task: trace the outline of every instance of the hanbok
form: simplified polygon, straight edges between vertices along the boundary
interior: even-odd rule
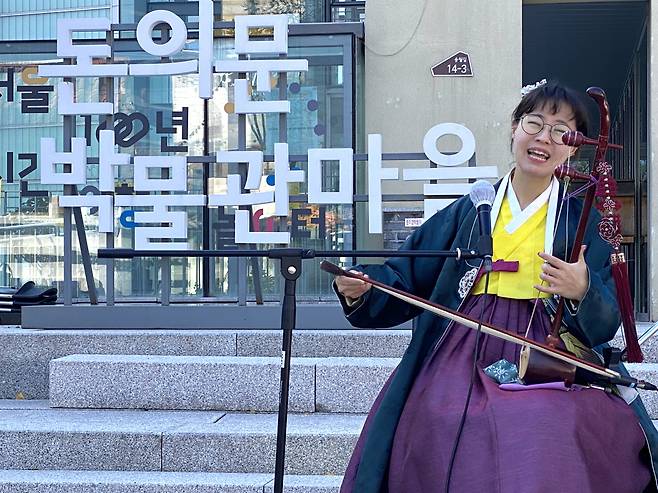
[[[480,338],[472,392],[451,475],[451,492],[550,493],[639,493],[654,486],[644,432],[635,413],[620,396],[597,389],[575,386],[571,388],[524,388],[501,385],[484,372],[484,368],[500,360],[518,363],[520,347],[454,323],[449,323],[426,351],[402,401],[397,419],[387,401],[391,400],[391,384],[396,378],[396,371],[384,387],[373,406],[346,471],[341,493],[361,493],[366,490],[393,493],[418,493],[443,491],[451,455],[471,382],[476,338]],[[541,298],[548,297],[532,287],[540,283],[541,261],[536,252],[552,252],[559,206],[556,183],[525,209],[521,211],[509,180],[504,180],[498,192],[494,209],[494,260],[518,264],[512,272],[508,268],[491,273],[486,295],[484,278],[471,285],[459,310],[470,316],[543,342],[550,330],[551,320]],[[361,310],[361,315],[354,318],[362,323],[370,316],[374,324],[386,310],[382,305],[368,314],[368,304],[378,301],[365,299],[358,308],[345,307],[348,314]],[[389,433],[387,459],[380,453],[379,462],[373,467],[366,443],[372,450],[380,432]],[[577,317],[580,306],[572,306],[572,317]],[[376,488],[371,484],[374,476],[379,483]],[[376,279],[378,270],[367,272]],[[589,290],[599,285],[591,281]]]

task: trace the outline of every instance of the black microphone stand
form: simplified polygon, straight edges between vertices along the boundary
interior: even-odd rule
[[[279,248],[264,250],[207,250],[203,251],[179,250],[137,250],[121,248],[103,248],[98,250],[98,258],[117,259],[131,259],[137,257],[264,257],[280,260],[280,272],[285,281],[281,315],[282,345],[282,355],[276,447],[274,487],[274,493],[283,493],[283,487],[289,394],[292,336],[296,321],[296,282],[302,271],[302,260],[324,257],[336,258],[349,257],[372,257],[376,258],[403,257],[448,257],[460,259],[482,259],[483,255],[478,254],[475,250],[465,249],[430,251],[402,251],[370,250],[316,251],[311,249],[289,248]]]

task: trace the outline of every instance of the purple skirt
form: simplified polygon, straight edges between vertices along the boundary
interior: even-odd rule
[[[597,389],[581,388],[571,390],[539,389],[518,391],[502,390],[495,381],[483,373],[482,368],[503,358],[518,364],[519,346],[481,334],[478,369],[451,477],[450,492],[525,493],[613,493],[641,493],[651,480],[650,470],[640,459],[640,453],[645,444],[644,434],[633,411],[622,399]],[[388,493],[425,493],[443,491],[451,453],[463,411],[471,376],[476,332],[454,323],[450,327],[440,347],[431,354],[414,382],[396,429],[388,472]],[[486,296],[475,296],[468,299],[461,311],[479,319],[484,302],[484,318],[492,324],[525,335],[534,302]],[[355,493],[353,485],[370,422],[388,387],[387,383],[374,403],[346,472],[340,493]],[[528,334],[534,340],[544,341],[550,329],[550,319],[539,304]]]

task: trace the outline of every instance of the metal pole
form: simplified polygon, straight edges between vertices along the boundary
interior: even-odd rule
[[[209,298],[211,291],[211,258],[202,258],[202,295]],[[210,126],[209,111],[209,101],[205,98],[203,101],[204,121],[203,130],[203,156],[209,156],[210,145],[209,142],[209,130]],[[206,204],[202,211],[202,248],[206,250],[210,249],[210,209]],[[211,173],[211,164],[207,162],[203,162],[203,194],[208,197],[209,191],[208,183]]]
[[[64,218],[63,258],[63,303],[68,306],[72,305],[72,242],[71,238],[72,232],[72,217],[70,208],[64,208],[63,212]],[[65,195],[66,193],[66,185],[65,187]]]
[[[242,306],[246,305],[247,293],[247,259],[242,257],[238,259],[238,304]],[[238,150],[246,150],[246,114],[238,114]],[[246,79],[246,73],[238,73],[238,79]],[[239,55],[239,59],[242,60],[246,59],[246,55]]]
[[[278,123],[279,127],[278,136],[278,142],[288,142],[287,121],[287,113],[279,113]],[[287,100],[287,96],[288,76],[287,72],[280,72],[278,80],[278,95],[280,100]],[[283,303],[285,292],[285,285],[281,282],[282,278],[278,278],[278,291],[280,294],[280,303]],[[283,228],[287,227],[287,217],[282,218],[280,217],[277,222],[279,231]],[[287,58],[287,54],[280,54],[279,58],[283,59]],[[277,185],[287,187],[288,183]],[[306,173],[308,174],[308,169]]]
[[[73,251],[71,235],[72,229],[71,211],[75,219],[76,229],[90,302],[94,305],[98,303],[86,234],[80,207],[65,208],[64,215],[64,305],[72,305],[72,277]],[[71,152],[71,139],[76,136],[76,116],[66,114],[63,118],[63,135],[64,141],[63,146],[65,152]],[[76,185],[64,185],[64,195],[77,195],[78,193]],[[64,172],[70,172],[71,164],[64,164]],[[65,78],[62,80],[75,84],[75,78]],[[71,64],[72,60],[67,58],[67,63]]]
[[[94,278],[91,263],[91,259],[89,251],[84,223],[81,210],[78,206],[73,209],[73,216],[75,220],[76,229],[80,248],[81,255],[90,302],[93,305],[97,305],[98,301]],[[73,194],[77,196],[77,187],[72,185]]]
[[[161,306],[167,306],[170,304],[171,294],[171,257],[169,257],[160,259],[161,279]]]
[[[160,259],[161,279],[161,305],[166,306],[170,305],[171,293],[171,257],[169,257]],[[167,28],[162,28],[162,41],[167,42],[170,38],[170,30]],[[162,168],[160,173],[161,179],[169,179],[170,175],[169,168]],[[170,62],[169,57],[162,57],[161,59],[162,63],[166,63]],[[162,190],[161,195],[170,195],[170,192]],[[173,110],[173,105],[171,109]]]
[[[72,215],[71,208],[64,208],[63,212],[64,220],[63,259],[63,299],[64,305],[72,305],[72,265],[73,261],[72,246]],[[71,139],[75,134],[75,122],[73,116],[67,115],[63,117],[63,148],[64,152],[71,152]],[[64,195],[73,195],[73,185],[64,185],[63,190]],[[74,79],[65,77],[62,81],[74,83]],[[64,171],[70,171],[70,165],[64,164]],[[72,59],[66,59],[65,63],[72,64]]]
[[[290,376],[291,352],[292,337],[296,319],[296,282],[301,273],[302,258],[301,251],[296,256],[282,256],[280,262],[280,271],[285,281],[284,294],[282,306],[281,325],[283,335],[280,388],[277,430],[277,440],[275,462],[274,493],[282,493],[284,476],[286,439]]]
[[[99,249],[98,254],[99,258],[123,258],[130,259],[138,257],[151,257],[155,258],[180,257],[267,257],[273,259],[278,259],[284,256],[300,255],[304,259],[309,259],[319,257],[335,258],[358,257],[375,257],[379,258],[408,257],[414,257],[455,258],[463,260],[468,259],[482,259],[483,255],[478,254],[475,250],[464,250],[460,249],[450,250],[331,250],[321,250],[290,248],[283,248],[264,250],[231,249],[202,251],[188,250],[137,250],[120,248],[112,249]]]
[[[105,283],[105,297],[107,306],[113,306],[115,299],[115,261],[112,258],[105,263],[106,268]],[[109,102],[115,104],[114,85],[114,77],[109,77],[104,80],[106,84],[106,94]],[[114,49],[113,45],[114,35],[114,30],[109,30],[106,35],[106,42],[111,48],[111,60],[113,60]],[[109,248],[114,248],[114,232],[105,233],[105,246]],[[113,115],[106,115],[105,120],[107,129],[114,129]],[[114,195],[113,191],[111,194]]]

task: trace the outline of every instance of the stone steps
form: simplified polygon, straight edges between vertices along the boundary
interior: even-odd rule
[[[113,471],[81,471],[59,470],[38,471],[18,470],[0,470],[0,491],[4,493],[88,493],[92,491],[96,493],[273,493],[273,474],[203,473]],[[342,476],[304,476],[286,475],[284,479],[284,489],[286,493],[338,493]]]
[[[0,399],[47,399],[49,395],[49,364],[51,360],[75,354],[151,355],[176,356],[222,356],[281,357],[281,331],[261,330],[55,330],[22,329],[14,327],[0,327]],[[411,336],[411,330],[298,330],[293,333],[292,356],[317,358],[336,357],[400,358],[405,350]]]
[[[17,395],[52,400],[0,401],[0,493],[80,493],[90,491],[102,493],[240,493],[272,491],[274,465],[281,348],[280,330],[31,330],[0,328],[0,397],[13,398]],[[411,337],[410,330],[298,330],[294,334],[286,457],[286,493],[336,493],[370,405],[402,355]],[[658,337],[656,345],[645,348],[648,363],[628,366],[634,376],[658,383]],[[658,419],[658,394],[643,392],[643,398],[651,416]]]
[[[272,492],[275,449],[281,349],[281,331],[252,330],[178,331],[107,330],[85,331],[28,330],[0,328],[0,397],[48,397],[49,390],[53,400],[0,400],[0,492],[60,493],[97,492],[141,493]],[[406,348],[411,335],[409,330],[299,330],[294,333],[291,403],[287,434],[285,491],[303,493],[337,493],[347,463],[365,419],[370,404]],[[260,410],[269,414],[247,414],[206,411],[184,411],[171,408]],[[69,406],[105,409],[74,409]],[[157,407],[170,410],[142,410]],[[312,414],[294,414],[306,410]]]
[[[77,408],[226,410],[234,411],[276,412],[279,404],[280,358],[236,356],[146,356],[124,355],[73,355],[53,360],[50,366],[50,403],[52,407]],[[400,360],[396,358],[331,358],[292,358],[289,406],[293,412],[367,413],[379,391]]]
[[[27,403],[28,409],[21,409],[17,404],[1,402],[0,415],[0,469],[128,471],[255,473],[271,474],[274,470],[277,414],[229,414],[213,412],[47,409],[45,403]],[[316,414],[309,415],[289,414],[286,453],[286,473],[296,475],[342,475],[365,419],[364,415]]]

